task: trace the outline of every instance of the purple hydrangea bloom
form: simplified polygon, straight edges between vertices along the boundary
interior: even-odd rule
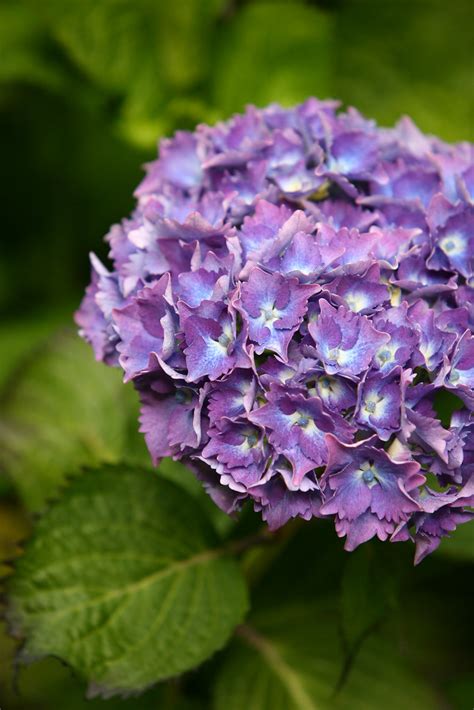
[[[321,289],[316,285],[301,285],[297,278],[288,278],[276,273],[270,274],[256,267],[251,270],[247,281],[242,284],[238,306],[244,322],[248,325],[249,335],[249,340],[255,344],[255,352],[260,355],[266,350],[275,352],[284,362],[287,358],[287,352],[288,346],[293,336],[298,329],[306,312],[308,299]]]
[[[268,392],[266,404],[252,411],[248,417],[251,421],[262,426],[268,433],[269,441],[276,453],[284,455],[293,468],[292,486],[300,486],[306,473],[327,463],[327,448],[325,440],[325,432],[335,432],[344,441],[350,440],[354,428],[338,413],[325,411],[320,397],[307,397],[296,389],[284,388],[277,386]]]
[[[425,482],[425,477],[419,473],[420,464],[412,460],[395,461],[383,450],[376,448],[377,436],[354,444],[344,444],[332,435],[327,435],[327,444],[329,453],[327,466],[323,476],[327,493],[327,498],[320,511],[323,515],[328,514],[336,515],[336,527],[338,534],[347,536],[346,549],[351,550],[375,535],[384,541],[395,529],[395,525],[406,520],[414,513],[420,510],[420,506],[411,494]]]
[[[386,377],[378,371],[368,375],[359,383],[357,408],[355,414],[357,423],[362,427],[376,432],[379,438],[384,441],[388,441],[393,434],[399,431],[401,425],[402,381],[402,373],[401,368],[397,368]]]
[[[203,125],[160,142],[159,159],[146,166],[146,176],[135,192],[137,203],[132,215],[109,231],[111,271],[92,256],[92,279],[76,317],[82,336],[92,345],[97,359],[120,368],[138,391],[141,403],[140,425],[155,465],[166,455],[185,461],[220,508],[232,514],[248,499],[273,530],[294,516],[333,518],[338,536],[345,536],[348,550],[371,538],[416,541],[416,562],[437,547],[441,538],[472,517],[474,477],[474,152],[469,144],[450,145],[422,133],[407,117],[390,129],[382,129],[353,109],[338,113],[338,102],[311,99],[293,109],[248,107],[245,113],[211,127]],[[454,413],[439,411],[439,403],[456,395]]]
[[[320,314],[316,321],[309,324],[309,331],[313,338],[318,355],[328,375],[337,373],[351,377],[355,377],[368,370],[377,351],[389,341],[389,335],[377,330],[366,316],[361,316],[342,306],[335,308],[327,301],[321,298],[320,305]]]

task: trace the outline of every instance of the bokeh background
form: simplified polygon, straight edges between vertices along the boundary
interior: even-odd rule
[[[2,228],[0,259],[0,400],[3,412],[0,427],[3,476],[0,480],[0,556],[13,554],[12,541],[27,534],[32,513],[42,508],[73,459],[79,464],[118,459],[123,451],[144,455],[133,435],[135,424],[118,379],[94,364],[89,351],[65,334],[51,335],[70,322],[89,277],[88,251],[107,257],[102,238],[109,226],[132,210],[132,191],[142,177],[141,165],[155,156],[157,138],[203,121],[213,122],[254,103],[261,106],[274,100],[288,106],[309,96],[339,98],[386,125],[409,113],[422,130],[452,141],[474,139],[474,2],[468,0],[195,0],[0,0],[0,105]],[[0,639],[0,704],[3,710],[58,707],[57,698],[68,696],[68,708],[83,708],[82,689],[58,663],[50,662],[20,674],[21,697],[11,690],[12,673],[8,669],[14,646],[4,635]],[[455,615],[454,638],[463,637],[465,624],[457,611],[469,598],[465,591],[472,583],[473,536],[457,539],[444,557],[428,562],[422,579],[428,588],[452,578],[458,594],[435,600],[435,613]],[[471,708],[474,689],[461,639],[457,668],[448,684],[451,707]],[[124,707],[157,707],[155,695],[148,700],[127,702]],[[160,699],[160,708],[173,707],[173,689]],[[116,707],[114,702],[93,701],[92,706]],[[430,625],[434,616],[426,614],[422,624]]]

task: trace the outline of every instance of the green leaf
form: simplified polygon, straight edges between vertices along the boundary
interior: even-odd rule
[[[310,95],[325,96],[329,91],[329,66],[330,18],[326,13],[300,2],[279,2],[246,3],[228,26],[220,34],[217,49],[219,60],[214,69],[213,92],[215,103],[224,116],[233,111],[241,110],[246,103],[255,103],[261,106],[276,101],[288,105],[304,100]]]
[[[26,637],[21,656],[27,661],[51,654],[65,661],[90,682],[92,693],[111,694],[139,691],[160,680],[176,675],[196,666],[225,644],[233,628],[241,621],[247,606],[245,584],[236,562],[217,546],[217,537],[199,505],[180,488],[143,470],[122,466],[111,466],[86,472],[67,489],[63,498],[43,516],[9,584],[10,602],[7,617],[13,631]]]
[[[465,612],[472,606],[472,590],[474,586],[474,566],[441,557],[435,553],[408,574],[400,598],[399,607],[387,622],[394,646],[402,648],[410,665],[427,674],[438,682],[447,683],[462,672],[474,669],[474,650],[472,642],[474,631],[474,620],[473,615]]]
[[[393,563],[394,559],[398,559],[397,550],[391,555],[392,550],[386,549],[377,554],[380,549],[376,544],[367,544],[360,547],[349,556],[345,561],[341,590],[341,612],[343,632],[349,649],[363,640],[364,636],[376,627],[389,611],[396,606],[397,596],[396,592],[401,580],[400,576]]]
[[[346,675],[341,677],[341,686],[334,696],[334,701],[329,704],[330,710],[400,710],[400,708],[415,708],[419,710],[434,710],[445,706],[436,687],[430,685],[424,675],[404,658],[390,635],[380,634],[373,634],[362,645]]]
[[[0,429],[1,464],[13,481],[21,498],[28,508],[38,510],[43,506],[46,499],[55,493],[64,476],[74,472],[86,465],[95,465],[101,462],[116,462],[126,457],[129,450],[131,411],[136,418],[136,396],[133,389],[124,386],[119,372],[95,361],[89,347],[73,333],[63,332],[54,337],[44,346],[29,354],[29,358],[18,367],[16,375],[9,381],[3,395]],[[133,424],[136,431],[136,419]]]
[[[240,710],[247,707],[257,710],[316,710],[320,708],[323,699],[328,699],[337,682],[341,655],[339,637],[334,631],[337,621],[334,611],[326,609],[325,620],[321,618],[321,612],[315,603],[281,606],[240,629],[237,638],[228,650],[216,683],[215,710]]]
[[[216,682],[214,710],[240,710],[245,707],[254,710],[380,710],[399,710],[403,707],[431,710],[437,706],[433,694],[422,679],[409,669],[404,663],[390,639],[375,634],[366,640],[350,665],[346,663],[339,631],[337,609],[323,599],[294,605],[284,605],[254,616],[238,633],[238,637],[227,651]]]

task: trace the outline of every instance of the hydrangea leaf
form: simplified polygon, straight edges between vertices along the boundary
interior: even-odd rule
[[[341,593],[341,614],[342,628],[345,640],[349,648],[355,648],[381,621],[394,606],[397,600],[397,587],[400,581],[400,575],[396,573],[395,564],[400,561],[399,551],[384,550],[382,554],[377,555],[377,547],[373,545],[366,545],[358,549],[346,559],[342,578]]]
[[[381,636],[370,637],[363,645],[347,672],[343,674],[344,656],[335,610],[321,600],[319,603],[300,603],[297,607],[283,606],[263,613],[244,626],[228,651],[218,676],[215,688],[215,710],[239,710],[245,706],[258,710],[377,710],[381,707],[388,710],[397,710],[401,707],[415,707],[419,710],[432,710],[436,705],[435,696],[421,678],[405,665],[393,644]]]
[[[141,469],[116,465],[89,471],[74,481],[57,504],[51,507],[41,519],[9,583],[8,621],[12,631],[26,638],[20,655],[26,661],[49,655],[58,656],[89,681],[91,694],[111,695],[142,690],[160,680],[176,675],[196,666],[225,644],[234,627],[241,621],[247,606],[245,584],[236,563],[221,547],[211,525],[198,504],[180,488]]]
[[[104,700],[100,698],[87,698],[84,683],[72,673],[70,669],[55,658],[46,658],[34,664],[18,668],[14,662],[15,647],[12,640],[0,626],[0,659],[3,663],[0,672],[3,705],[10,710],[49,710],[53,707],[62,708],[67,697],[67,710],[104,710]],[[198,700],[183,693],[171,680],[160,684],[138,697],[123,698],[119,697],[108,700],[105,706],[107,710],[156,710],[157,706],[161,710],[207,710],[205,705]]]
[[[2,416],[0,420],[1,466],[12,479],[23,502],[34,511],[41,508],[48,497],[53,495],[64,476],[86,465],[95,465],[101,461],[116,462],[126,455],[139,456],[140,439],[136,435],[136,447],[130,447],[131,418],[135,415],[135,396],[133,389],[122,386],[120,374],[93,361],[88,349],[76,335],[68,332],[60,332],[26,361],[20,364],[14,383],[8,383],[3,393]]]
[[[262,106],[276,99],[284,105],[318,94],[323,96],[331,93],[328,85],[329,67],[330,19],[326,13],[301,2],[280,2],[247,3],[240,8],[233,22],[220,33],[219,61],[215,69],[213,89],[221,112],[227,112],[242,109],[245,103],[250,101]],[[255,71],[257,65],[260,71]]]
[[[412,573],[407,574],[400,595],[400,603],[395,613],[391,615],[387,625],[393,644],[403,649],[410,665],[441,683],[445,687],[465,670],[471,670],[474,666],[473,660],[472,637],[474,629],[474,621],[471,616],[466,616],[465,610],[470,607],[474,574],[474,565],[463,564],[461,560],[442,559],[437,551],[432,558],[428,575],[423,572],[422,577]],[[462,584],[452,584],[455,578],[462,579]],[[449,607],[450,611],[449,617],[445,612]]]

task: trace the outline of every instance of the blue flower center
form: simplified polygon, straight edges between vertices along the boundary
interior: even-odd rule
[[[183,390],[176,390],[175,394],[174,395],[176,401],[180,404],[182,404],[186,402],[188,398],[188,394]]]
[[[380,360],[380,361],[385,362],[389,361],[391,358],[391,354],[389,350],[385,349],[384,349],[379,352],[378,356]]]
[[[249,447],[253,447],[257,444],[258,440],[258,438],[256,434],[254,433],[247,435],[247,443]]]
[[[298,425],[304,428],[309,425],[309,418],[305,415],[300,415],[298,422],[297,421]]]
[[[275,310],[275,309],[274,305],[273,307],[260,309],[264,318],[265,322],[272,323],[279,318]]]
[[[450,239],[448,241],[444,242],[443,247],[444,251],[449,252],[453,251],[454,250],[456,246],[454,241]]]
[[[375,475],[372,469],[367,469],[369,470],[364,471],[362,476],[364,481],[367,483],[370,483],[374,481],[375,477]]]
[[[365,410],[369,413],[374,413],[376,408],[376,403],[373,401],[367,401],[365,404]]]
[[[319,383],[322,389],[331,389],[331,387],[332,381],[327,377],[321,377],[319,381]]]

